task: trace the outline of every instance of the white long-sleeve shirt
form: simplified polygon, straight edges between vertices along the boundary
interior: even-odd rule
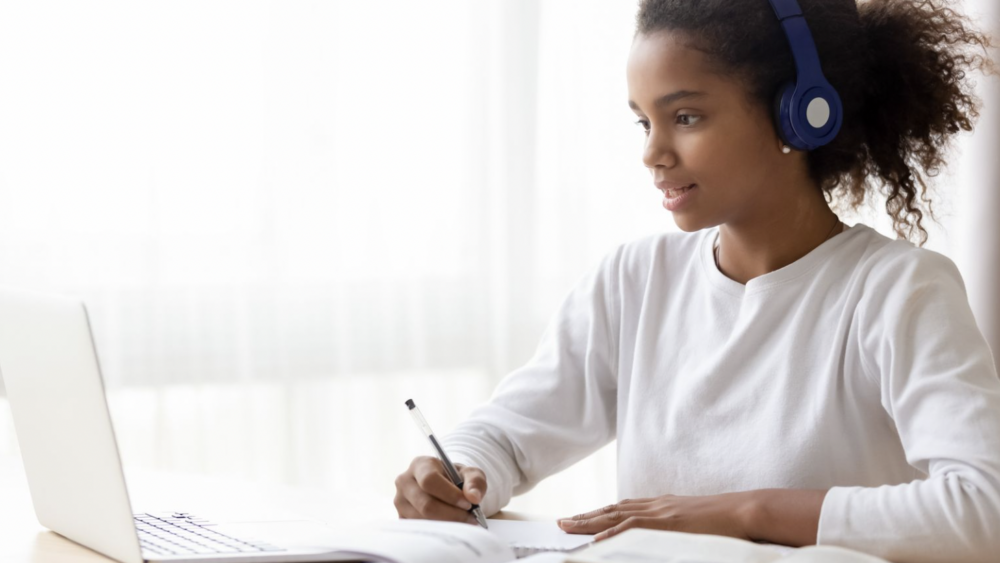
[[[489,484],[482,507],[490,515],[540,482],[617,438],[618,498],[645,498],[663,495],[706,495],[766,488],[829,489],[821,508],[817,542],[857,549],[900,562],[1000,561],[1000,380],[989,348],[974,319],[959,271],[947,256],[884,236],[861,223],[840,233],[790,265],[740,284],[721,273],[714,264],[713,245],[718,229],[655,235],[621,245],[575,285],[551,320],[531,361],[504,378],[491,397],[443,441],[454,461],[482,468]]]

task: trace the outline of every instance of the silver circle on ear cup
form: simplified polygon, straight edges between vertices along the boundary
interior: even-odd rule
[[[823,97],[816,97],[808,105],[806,113],[807,119],[810,125],[819,130],[828,124],[831,114],[831,109],[829,104]]]

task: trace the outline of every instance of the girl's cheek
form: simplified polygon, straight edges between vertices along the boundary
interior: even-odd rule
[[[686,163],[685,168],[696,176],[700,173],[705,174],[717,173],[728,167],[731,161],[728,148],[721,139],[715,139],[711,136],[690,134],[678,146],[682,161]]]

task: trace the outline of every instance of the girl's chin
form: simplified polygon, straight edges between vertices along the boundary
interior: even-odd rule
[[[715,226],[715,225],[696,216],[685,213],[673,213],[673,216],[675,223],[680,230],[686,232],[691,233]]]

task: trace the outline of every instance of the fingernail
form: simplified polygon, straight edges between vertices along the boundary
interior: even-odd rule
[[[571,520],[561,520],[560,519],[559,524],[564,527],[573,527],[576,523],[575,521]]]
[[[472,506],[472,503],[465,499],[461,499],[458,504],[458,507],[464,510],[471,510]]]
[[[481,501],[481,494],[479,490],[475,488],[471,488],[470,490],[469,488],[469,494],[473,496],[477,501]]]

